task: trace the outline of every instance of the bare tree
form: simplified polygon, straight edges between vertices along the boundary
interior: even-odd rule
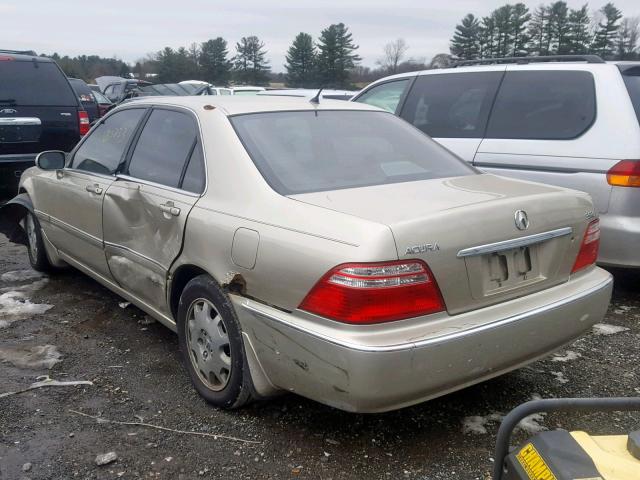
[[[399,65],[401,64],[409,47],[403,38],[399,38],[394,41],[387,43],[384,47],[384,54],[383,58],[377,61],[377,64],[381,66],[382,69],[386,70],[389,74],[393,74],[397,73]]]

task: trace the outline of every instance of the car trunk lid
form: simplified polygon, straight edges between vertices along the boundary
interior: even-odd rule
[[[416,258],[424,260],[430,267],[441,289],[448,311],[453,314],[496,303],[538,291],[568,280],[589,218],[593,216],[593,206],[587,194],[580,194],[570,190],[528,182],[517,181],[485,174],[306,194],[290,196],[297,200],[388,225],[395,238],[398,258]],[[527,217],[528,225],[524,224],[523,216]]]

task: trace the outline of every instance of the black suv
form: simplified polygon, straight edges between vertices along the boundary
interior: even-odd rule
[[[17,192],[18,182],[22,171],[34,165],[34,160],[37,153],[46,150],[70,151],[89,128],[89,119],[67,78],[55,62],[47,58],[21,54],[13,51],[0,50],[0,203],[14,196]]]

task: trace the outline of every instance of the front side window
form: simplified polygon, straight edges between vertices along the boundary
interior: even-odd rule
[[[144,108],[122,110],[107,117],[95,127],[76,152],[72,161],[72,168],[97,173],[111,175],[116,172],[124,157],[125,150],[138,124],[145,112]]]
[[[391,113],[395,113],[401,98],[404,92],[410,83],[410,78],[401,80],[388,82],[371,88],[361,95],[355,101],[367,104],[381,108]]]
[[[390,113],[375,111],[300,111],[247,114],[231,117],[231,122],[253,161],[269,185],[280,194],[285,195],[396,183],[474,174],[475,170],[420,132]]]
[[[483,138],[489,113],[503,72],[473,72],[466,73],[429,74],[418,77],[408,96],[401,113],[403,118],[432,137],[437,138]]]
[[[197,138],[197,131],[195,122],[189,114],[172,110],[154,109],[144,127],[133,152],[128,169],[130,176],[175,188],[179,188],[183,168],[193,149]]]
[[[596,102],[594,81],[591,73],[583,71],[514,71],[506,73],[495,102],[487,130],[486,138],[513,139],[537,139],[556,140],[573,139],[584,133],[593,123],[596,113]]]

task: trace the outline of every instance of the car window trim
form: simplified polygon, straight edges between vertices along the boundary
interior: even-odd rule
[[[548,69],[511,69],[507,68],[501,81],[488,116],[484,135],[484,139],[491,140],[529,141],[572,141],[578,139],[590,131],[596,122],[598,115],[598,98],[595,78],[592,72],[587,70],[578,70],[568,69],[564,70]],[[495,136],[488,137],[488,128],[492,118],[493,110],[505,78],[508,73],[516,73],[518,72],[583,72],[589,75],[591,81],[594,103],[594,107],[593,116],[589,124],[581,131],[576,135],[572,137],[560,138],[533,137],[523,138],[507,138]]]
[[[184,190],[183,185],[185,176],[192,159],[192,156],[195,150],[199,143],[199,139],[197,135],[189,151],[180,176],[179,185],[180,189]]]
[[[196,113],[191,109],[173,105],[164,105],[154,104],[147,106],[147,113],[140,124],[136,133],[129,146],[124,166],[121,171],[116,173],[116,178],[120,178],[156,187],[167,189],[174,192],[186,194],[190,196],[201,197],[206,193],[208,186],[208,172],[205,152],[202,140],[202,131],[199,119]],[[180,179],[179,187],[172,187],[162,184],[129,175],[129,168],[135,147],[138,145],[139,138],[151,115],[154,110],[162,110],[175,111],[189,115],[195,123],[196,127],[196,139],[184,161],[183,168]],[[199,142],[201,146],[203,155],[203,164],[205,176],[205,184],[202,193],[196,193],[181,189],[183,178],[195,145]]]
[[[124,107],[112,110],[109,112],[96,123],[87,134],[83,136],[71,152],[69,152],[67,162],[62,170],[86,171],[72,167],[76,153],[81,147],[91,136],[93,131],[107,120],[111,116],[117,113],[125,110],[142,109],[149,109],[145,106],[135,105]],[[136,131],[140,126],[141,121],[144,119],[146,114],[144,113],[134,131]],[[129,140],[127,145],[124,150],[125,154],[128,150],[128,146],[132,142]],[[102,174],[100,175],[114,177],[115,173],[110,175]],[[120,165],[122,161],[122,156],[119,164]]]

